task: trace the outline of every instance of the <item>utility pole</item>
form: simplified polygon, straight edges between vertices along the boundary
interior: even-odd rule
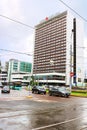
[[[71,41],[70,48],[70,91],[71,93],[72,85],[72,78],[73,74],[72,67],[72,43]]]
[[[70,92],[72,88],[72,77],[73,77],[73,83],[75,83],[76,86],[77,86],[77,83],[76,83],[76,18],[73,19],[73,29],[72,29],[72,34],[73,34],[73,46],[72,46],[72,42],[71,42],[71,44],[70,44]],[[73,56],[73,63],[72,63],[72,56]],[[72,37],[71,37],[71,41],[72,41]],[[72,47],[74,47],[72,48]],[[71,35],[72,36],[72,35]]]
[[[73,71],[74,73],[73,82],[73,84],[74,82],[77,87],[76,78],[76,18],[74,18],[73,21]]]

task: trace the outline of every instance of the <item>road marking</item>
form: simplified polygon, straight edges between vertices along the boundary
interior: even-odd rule
[[[78,116],[80,117],[69,119],[71,120],[68,120],[61,122],[49,125],[36,128],[32,129],[33,130],[40,130],[46,128],[48,128],[59,125],[71,122],[79,119],[83,117],[82,116]]]
[[[80,130],[87,130],[87,127],[83,127],[85,128],[81,128]]]

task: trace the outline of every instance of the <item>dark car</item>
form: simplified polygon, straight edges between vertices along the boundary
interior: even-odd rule
[[[3,88],[3,86],[1,82],[0,83],[0,88]]]
[[[34,86],[32,89],[32,93],[42,94],[46,94],[46,92],[45,88],[44,88],[41,86]]]
[[[4,86],[1,91],[1,93],[10,93],[10,89],[9,86]]]
[[[57,95],[63,97],[69,97],[70,95],[69,89],[68,91],[66,88],[67,87],[52,87],[49,91],[49,95],[52,96],[53,95]]]

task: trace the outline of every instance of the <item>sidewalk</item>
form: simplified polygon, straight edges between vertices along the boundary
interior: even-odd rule
[[[2,100],[6,101],[17,100],[31,100],[35,101],[48,102],[52,102],[63,101],[67,100],[68,102],[69,99],[73,99],[76,97],[72,96],[68,97],[70,98],[66,98],[55,96],[49,96],[47,93],[46,95],[40,94],[32,94],[32,92],[31,91],[27,91],[27,90],[23,88],[24,89],[18,90],[11,90],[11,91],[8,95],[8,93],[3,94],[5,93],[2,94],[0,91],[0,100],[4,101]]]
[[[2,93],[0,92],[0,100],[23,100],[23,99],[26,99],[26,96],[29,96],[29,91],[25,90],[25,89],[21,89],[21,90],[10,90],[10,93],[8,94],[8,93]],[[1,91],[1,90],[0,91]]]

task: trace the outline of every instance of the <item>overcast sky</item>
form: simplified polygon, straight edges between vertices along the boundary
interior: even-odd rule
[[[55,14],[59,12],[62,12],[69,9],[58,0],[0,0],[0,15],[3,15],[15,20],[22,22],[28,25],[33,27],[39,23],[40,21],[44,19],[48,16],[48,17]],[[34,32],[35,30],[31,28],[23,26],[17,23],[11,21],[0,16],[0,49],[3,49],[15,51],[32,54],[31,53],[33,52],[34,38]],[[87,19],[87,0],[62,0],[67,4],[82,16],[86,19]],[[4,61],[8,61],[9,59],[13,58],[24,61],[32,62],[32,57],[25,55],[21,55],[9,52],[1,51],[0,52],[0,60],[4,62]],[[85,45],[86,47],[87,39],[87,24],[85,21],[84,24],[84,37]],[[72,12],[75,16],[75,17],[79,17],[77,15]]]

